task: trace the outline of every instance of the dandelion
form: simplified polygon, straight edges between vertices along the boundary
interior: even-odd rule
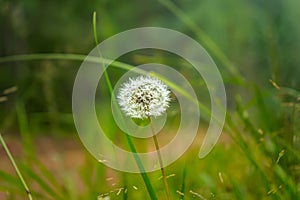
[[[167,86],[161,81],[156,78],[148,76],[139,76],[135,78],[131,78],[121,86],[119,93],[117,97],[121,110],[128,116],[135,118],[145,119],[153,116],[154,117],[161,116],[166,110],[169,106],[170,98],[170,92]]]
[[[153,77],[147,76],[139,76],[135,78],[131,78],[121,86],[119,93],[117,97],[121,110],[128,116],[135,118],[145,119],[154,116],[154,117],[161,116],[166,110],[169,106],[170,100],[170,92],[167,86],[161,81]],[[156,150],[157,150],[158,158],[161,169],[162,175],[164,181],[166,192],[168,198],[166,199],[170,200],[170,195],[167,180],[164,169],[163,164],[162,158],[158,141],[151,124],[151,118],[150,120],[150,124],[153,134],[153,138]],[[133,188],[137,189],[134,185]]]

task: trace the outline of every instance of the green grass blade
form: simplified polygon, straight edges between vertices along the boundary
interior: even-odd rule
[[[14,186],[17,186],[18,188],[22,188],[23,186],[19,179],[5,172],[0,170],[0,179],[5,180],[6,183]]]
[[[123,193],[123,200],[128,200],[128,197],[127,186],[124,186]]]
[[[126,139],[132,152],[139,169],[141,173],[141,175],[146,186],[148,192],[152,200],[156,200],[157,198],[155,192],[147,174],[145,172],[143,164],[140,159],[140,158],[137,153],[136,148],[131,138],[128,134],[124,134],[126,135]],[[106,79],[106,84],[107,82],[108,86],[113,103],[113,107],[114,105],[117,109],[116,110],[120,112],[120,110],[117,104],[117,102],[113,92],[113,88],[110,80],[106,70],[103,71]],[[93,30],[95,41],[97,46],[97,48],[99,43],[97,38],[96,21],[96,12],[94,12],[93,15]],[[99,55],[101,59],[103,61],[104,61],[101,53],[99,49],[98,50]],[[105,69],[105,67],[104,62],[102,62],[102,67]]]
[[[186,180],[187,168],[186,163],[184,166],[182,178],[182,182],[181,186],[180,193],[184,195],[180,195],[180,200],[184,200],[184,196],[186,184]]]
[[[35,162],[35,165],[47,180],[50,183],[58,190],[60,190],[62,186],[61,185],[55,177],[53,173],[47,169],[47,167],[39,160],[37,159],[33,162]]]
[[[179,8],[170,0],[158,0],[158,2],[159,2],[168,9],[189,28],[194,32],[201,41],[211,52],[218,60],[220,60],[230,73],[234,76],[235,80],[239,83],[243,83],[245,81],[244,80],[240,74],[236,67],[229,59],[225,54],[218,46],[201,28],[192,20]]]
[[[21,135],[23,141],[22,141],[24,146],[25,154],[28,159],[31,160],[35,159],[35,151],[32,139],[32,137],[29,132],[30,132],[29,129],[28,121],[25,109],[23,102],[19,101],[16,104],[16,110],[18,123]]]
[[[17,165],[4,140],[1,133],[0,134],[0,142],[2,145],[10,160],[20,180],[23,186],[28,197],[28,199],[32,200],[32,196],[28,186],[27,185],[27,184],[24,179]]]
[[[122,62],[117,61],[113,61],[109,59],[101,58],[93,56],[89,56],[81,54],[73,54],[53,53],[47,53],[43,54],[39,54],[17,55],[4,57],[0,57],[0,63],[4,63],[18,61],[22,61],[41,60],[45,59],[56,60],[65,60],[84,61],[102,64],[110,64],[110,65],[121,69],[128,70],[128,71],[134,68],[133,66]],[[204,119],[209,122],[211,113],[209,109],[204,105],[201,102],[197,101],[191,97],[179,86],[160,75],[156,73],[152,72],[149,74],[149,72],[141,69],[135,69],[137,73],[139,73],[143,75],[150,75],[154,76],[160,79],[168,85],[173,88],[188,99],[193,103],[195,103],[200,108],[203,113]],[[215,119],[218,119],[213,116],[211,116]]]
[[[57,193],[48,183],[35,172],[30,168],[26,165],[24,165],[23,163],[22,168],[30,178],[34,180],[40,187],[42,190],[50,196],[57,200],[61,200],[65,199],[62,195]]]

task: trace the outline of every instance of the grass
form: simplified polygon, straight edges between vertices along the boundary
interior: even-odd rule
[[[247,90],[253,96],[246,98],[238,93],[234,94],[234,107],[228,111],[223,134],[219,142],[210,154],[204,159],[198,159],[199,145],[202,137],[201,133],[192,146],[179,160],[164,169],[171,199],[275,199],[299,199],[300,181],[299,131],[300,111],[300,93],[297,89],[286,87],[273,80],[265,81],[265,89],[257,85],[247,82],[247,78],[240,73],[236,65],[206,33],[176,5],[168,0],[158,1],[190,30],[191,30],[217,60],[234,79],[230,84],[235,84],[243,90]],[[81,146],[79,157],[83,158],[83,164],[72,172],[65,169],[62,161],[66,158],[62,155],[58,155],[55,163],[61,166],[58,172],[50,169],[47,163],[41,161],[39,152],[32,134],[39,124],[32,125],[23,101],[19,100],[15,105],[17,122],[24,152],[21,157],[15,158],[9,150],[12,146],[7,146],[1,134],[0,137],[1,144],[5,151],[0,153],[0,157],[8,156],[13,168],[17,172],[17,176],[0,168],[0,191],[6,199],[23,199],[27,197],[31,199],[104,199],[108,196],[112,199],[166,199],[164,180],[159,172],[132,174],[115,171],[108,168],[98,162]],[[36,60],[67,60],[84,61],[85,55],[78,54],[63,54],[51,53],[47,54],[15,55],[0,58],[0,63],[21,62]],[[133,152],[143,148],[143,144],[132,139],[127,134],[125,140]],[[114,61],[111,66],[127,71],[131,69],[132,65],[118,61]],[[89,61],[101,64],[110,63],[108,59],[102,58],[100,53],[100,57],[88,57]],[[186,95],[182,88],[157,75],[161,79],[182,94]],[[201,102],[196,101],[201,110],[209,114],[209,108]],[[95,13],[93,19],[94,38],[98,45]],[[106,73],[106,82],[112,94],[112,88],[108,73]],[[143,165],[136,156],[139,167],[143,172]],[[199,132],[205,131],[206,122]],[[278,75],[278,66],[276,66],[276,72],[271,72]],[[120,134],[117,130],[115,135]],[[163,143],[165,138],[161,137]]]
[[[32,196],[30,191],[17,165],[14,159],[5,142],[3,138],[1,132],[0,134],[0,142],[2,145],[5,151],[9,158],[11,163],[17,174],[23,186],[28,197],[28,199],[32,200]]]
[[[229,118],[227,122],[234,130],[228,139],[228,133],[224,133],[225,138],[218,144],[208,157],[202,160],[197,159],[198,145],[196,144],[186,153],[184,157],[172,165],[166,168],[167,175],[176,174],[168,179],[171,195],[173,199],[213,199],[217,198],[226,199],[238,199],[242,198],[251,199],[297,199],[299,191],[297,183],[298,172],[297,167],[299,161],[299,157],[292,144],[285,141],[274,136],[280,134],[275,130],[271,131],[257,128],[247,116],[245,107],[250,107],[241,103],[241,99],[237,98],[238,104],[238,112],[232,113],[234,120]],[[146,189],[142,180],[137,175],[115,172],[112,173],[120,180],[117,185],[111,186],[105,175],[107,168],[101,165],[87,154],[85,154],[87,160],[80,173],[81,181],[88,187],[84,193],[78,193],[76,184],[71,187],[67,187],[69,182],[74,183],[73,177],[64,174],[64,170],[56,176],[51,172],[36,159],[29,161],[22,157],[20,168],[26,178],[28,185],[36,188],[32,191],[33,198],[52,199],[94,199],[99,196],[107,194],[113,199],[120,199],[141,198],[145,195]],[[23,189],[22,185],[16,183],[18,178],[4,172],[0,174],[2,178],[1,187],[4,191],[12,191],[11,198],[24,197]],[[160,199],[164,197],[163,186],[158,172],[148,174],[155,191]],[[37,171],[27,166],[37,165],[46,172],[47,176],[40,176]],[[255,177],[255,184],[253,184],[253,177]]]

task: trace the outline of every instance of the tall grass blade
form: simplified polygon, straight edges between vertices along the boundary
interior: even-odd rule
[[[15,187],[17,186],[17,188],[23,188],[23,186],[19,179],[5,172],[0,170],[0,177],[3,181],[4,179],[6,183]]]
[[[184,196],[186,184],[186,181],[187,167],[185,163],[183,171],[182,180],[181,186],[180,193],[184,195],[180,195],[180,200],[184,200]]]
[[[25,153],[26,157],[31,160],[35,159],[35,151],[32,139],[32,137],[29,133],[29,128],[28,121],[25,108],[23,102],[19,101],[16,104],[16,110],[18,123],[21,135],[23,142],[23,146]]]
[[[28,186],[27,185],[27,184],[24,179],[17,165],[4,140],[1,133],[0,134],[0,142],[2,145],[10,160],[20,180],[24,188],[29,200],[32,200],[32,196]]]
[[[158,199],[157,198],[155,192],[151,183],[149,179],[147,174],[146,174],[142,163],[138,155],[134,144],[131,138],[128,134],[124,134],[126,135],[126,139],[133,154],[137,164],[140,171],[148,192],[152,200]],[[112,85],[106,70],[103,71],[105,76],[113,103],[113,107],[114,106],[117,108],[119,108],[118,107],[115,96],[114,95]],[[94,12],[93,15],[93,29],[95,41],[97,46],[98,46],[99,43],[97,38],[96,21],[96,12]],[[103,61],[102,57],[102,55],[99,49],[98,48],[98,52],[101,59]],[[105,69],[104,62],[103,62],[102,63],[102,67]],[[117,110],[119,111],[119,109],[116,109]]]
[[[35,172],[34,173],[33,169],[28,167],[28,166],[24,164],[23,163],[22,168],[30,178],[34,180],[41,188],[42,190],[50,196],[56,199],[57,200],[62,200],[66,198],[63,198],[63,195],[58,194],[48,183]]]

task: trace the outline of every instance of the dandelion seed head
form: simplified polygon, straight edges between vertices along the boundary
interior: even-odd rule
[[[117,99],[121,109],[126,115],[135,118],[146,119],[144,118],[161,116],[166,110],[169,106],[170,98],[170,92],[167,86],[163,82],[156,78],[148,76],[139,76],[135,78],[131,78],[126,82],[121,85]]]

